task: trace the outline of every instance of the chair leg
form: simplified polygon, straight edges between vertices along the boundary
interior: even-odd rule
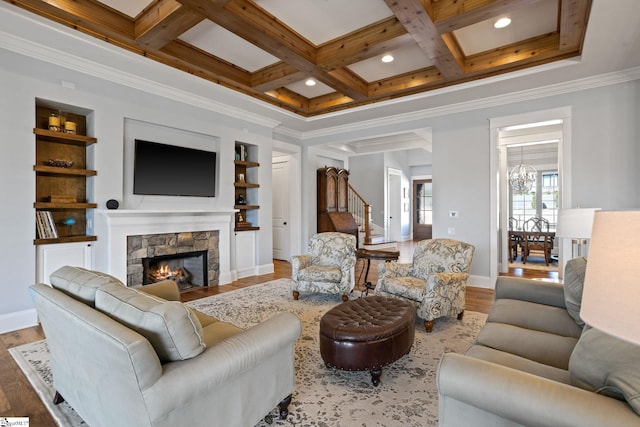
[[[464,315],[464,310],[462,310],[457,316],[457,318],[458,320],[462,320]]]
[[[56,390],[53,400],[54,405],[57,405],[65,401],[64,397],[57,391]]]
[[[342,300],[343,302],[347,302],[349,300],[349,296],[345,294],[346,295],[342,295]]]
[[[434,321],[432,320],[425,320],[424,323],[425,329],[427,333],[428,333],[432,332],[434,324]]]
[[[292,395],[288,395],[287,397],[280,402],[278,406],[279,408],[279,418],[283,420],[287,418],[289,412],[288,409],[289,404],[290,404],[292,399]]]
[[[292,294],[293,294],[293,298],[294,300],[298,300],[299,296],[299,291],[293,291]]]

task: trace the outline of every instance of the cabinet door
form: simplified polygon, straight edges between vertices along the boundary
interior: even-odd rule
[[[336,199],[337,197],[337,202],[336,210],[339,212],[348,212],[348,176],[349,172],[345,169],[341,169],[337,176],[337,192]]]
[[[43,245],[37,246],[37,252],[36,259],[37,263],[36,272],[36,279],[38,283],[50,284],[49,278],[50,274],[59,268],[66,265],[92,269],[92,244],[84,242],[77,243],[67,243]]]
[[[256,244],[256,239],[255,232],[251,231],[235,232],[235,267],[237,278],[251,276],[256,274],[255,270],[256,260],[255,262]]]

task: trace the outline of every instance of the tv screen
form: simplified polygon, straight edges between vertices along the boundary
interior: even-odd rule
[[[216,152],[214,152],[145,141],[135,139],[134,171],[134,184],[133,193],[140,195],[198,196],[199,197],[215,197],[215,191]]]

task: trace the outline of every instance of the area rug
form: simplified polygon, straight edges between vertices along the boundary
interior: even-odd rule
[[[466,311],[462,322],[450,317],[436,320],[432,334],[426,334],[421,320],[417,319],[414,345],[409,354],[383,369],[380,386],[373,387],[369,372],[348,372],[326,368],[319,353],[319,321],[324,313],[341,302],[339,296],[320,294],[302,294],[297,302],[292,300],[288,279],[281,279],[209,297],[187,303],[192,307],[243,328],[248,328],[282,311],[291,312],[301,319],[303,326],[302,334],[296,345],[295,357],[296,373],[296,388],[286,421],[277,418],[277,408],[256,426],[333,426],[338,427],[361,426],[436,426],[438,422],[438,401],[436,381],[436,369],[443,352],[464,352],[472,343],[487,319],[485,314]],[[73,427],[86,425],[66,402],[56,406],[51,403],[54,395],[46,340],[11,348],[11,353],[59,425]]]

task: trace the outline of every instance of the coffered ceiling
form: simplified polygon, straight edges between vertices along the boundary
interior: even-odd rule
[[[591,0],[102,0],[11,0],[13,4],[112,44],[303,116],[309,117],[407,96],[578,56],[581,52],[591,9]],[[500,29],[493,28],[495,21],[502,17],[511,18],[511,25]],[[392,55],[395,60],[387,63],[380,61],[384,55]],[[304,84],[313,78],[314,86]]]

